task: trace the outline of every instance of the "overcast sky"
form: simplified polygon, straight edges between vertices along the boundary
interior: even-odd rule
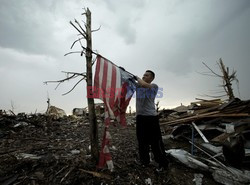
[[[201,75],[200,72],[210,72],[201,62],[205,62],[215,72],[220,73],[217,63],[221,57],[226,66],[231,70],[236,70],[239,83],[239,94],[235,83],[233,87],[235,95],[243,100],[250,99],[250,88],[249,84],[250,74],[250,0],[209,0],[203,1],[195,0],[55,0],[0,0],[0,86],[0,109],[8,110],[14,108],[14,112],[39,113],[45,112],[47,107],[47,96],[51,98],[51,104],[63,109],[70,114],[73,108],[87,106],[85,82],[80,83],[73,92],[65,96],[61,95],[73,87],[77,80],[63,83],[55,90],[56,84],[43,85],[43,81],[64,79],[65,75],[61,71],[85,72],[85,58],[77,54],[63,56],[67,52],[81,50],[78,44],[70,51],[71,44],[78,38],[76,30],[69,24],[69,20],[86,20],[82,15],[84,7],[88,7],[92,13],[92,29],[96,29],[101,26],[99,31],[93,33],[93,49],[112,61],[135,75],[142,76],[146,69],[152,69],[156,74],[155,83],[163,89],[163,98],[159,99],[161,107],[172,108],[181,104],[188,105],[197,98],[212,99],[201,95],[205,94],[214,95],[219,95],[221,80],[214,77]],[[136,105],[133,99],[130,104],[132,108]]]

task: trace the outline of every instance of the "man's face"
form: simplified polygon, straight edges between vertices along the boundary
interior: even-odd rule
[[[151,73],[149,72],[145,72],[143,76],[142,80],[148,83],[151,83],[153,79]]]

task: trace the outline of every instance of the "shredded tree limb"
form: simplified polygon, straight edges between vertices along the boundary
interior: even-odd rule
[[[99,26],[99,28],[91,31],[91,32],[95,32],[100,30],[101,26]]]
[[[71,90],[63,94],[64,95],[66,95],[73,91],[76,86],[83,80],[86,80],[86,78],[83,78],[81,79],[75,84]]]
[[[212,74],[204,73],[199,73],[201,74],[216,77],[218,77],[222,79],[222,85],[219,86],[222,87],[226,93],[226,95],[216,96],[211,96],[207,95],[205,96],[212,97],[222,97],[227,96],[229,99],[230,100],[234,98],[235,97],[233,92],[232,83],[233,81],[237,81],[236,82],[238,89],[238,93],[239,91],[239,82],[237,78],[236,77],[236,72],[234,69],[230,75],[228,66],[227,68],[226,68],[222,61],[221,57],[219,60],[219,62],[217,62],[218,65],[222,74],[223,75],[220,75],[216,73],[207,65],[203,62],[202,62],[209,70]]]
[[[81,57],[82,56],[88,51],[90,51],[92,54],[99,55],[99,54],[93,51],[87,47],[84,47],[81,41],[83,40],[87,40],[88,39],[86,23],[84,23],[85,29],[79,23],[75,18],[74,23],[72,21],[68,22],[79,32],[80,38],[79,38],[73,42],[70,48],[71,49],[74,47],[77,42],[80,44],[82,50],[80,51],[72,51],[65,54],[64,56],[66,56],[70,54],[80,53]],[[45,81],[44,84],[53,83],[58,83],[55,89],[57,89],[61,83],[65,82],[78,77],[80,76],[83,77],[79,80],[77,82],[69,91],[63,94],[64,95],[68,94],[74,90],[75,88],[81,81],[86,80],[87,80],[87,76],[86,73],[67,72],[63,71],[63,73],[66,73],[67,77],[63,79],[59,80],[51,81]],[[81,15],[87,15],[87,9],[83,9],[86,11]],[[100,30],[101,26],[98,29],[90,31],[93,32]],[[95,59],[93,60],[92,61],[92,65],[94,65],[96,59]]]
[[[86,80],[87,76],[86,77],[86,73],[81,73],[71,72],[67,72],[63,71],[61,72],[66,73],[67,77],[63,79],[54,81],[46,81],[43,83],[47,85],[49,83],[58,83],[55,89],[57,89],[61,83],[66,82],[64,81],[69,81],[71,79],[78,78],[76,77],[82,76],[82,78],[74,85],[72,89],[62,95],[64,95],[69,94],[82,80]]]

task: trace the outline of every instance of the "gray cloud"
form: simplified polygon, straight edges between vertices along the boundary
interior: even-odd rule
[[[250,88],[248,84],[250,63],[249,64],[250,33],[250,2],[246,0],[213,0],[203,1],[163,0],[156,1],[142,0],[131,0],[127,1],[117,0],[85,0],[81,3],[77,0],[68,1],[64,0],[44,1],[30,0],[15,1],[11,0],[2,0],[0,7],[0,22],[1,26],[0,33],[0,74],[5,77],[0,79],[1,87],[0,95],[1,109],[10,109],[10,101],[14,101],[18,111],[24,111],[28,112],[38,110],[42,112],[46,109],[47,91],[53,104],[65,109],[69,114],[73,108],[86,106],[86,84],[82,83],[70,94],[64,97],[60,95],[70,90],[76,81],[62,84],[55,92],[55,84],[43,85],[44,81],[61,79],[65,77],[60,71],[72,71],[81,72],[85,71],[85,58],[78,55],[63,56],[69,49],[73,41],[78,38],[76,30],[68,23],[76,18],[80,21],[85,19],[80,15],[83,7],[89,7],[92,13],[92,28],[96,29],[101,25],[101,30],[93,33],[93,48],[114,62],[136,75],[141,76],[147,68],[156,71],[155,82],[164,88],[164,98],[160,100],[162,106],[174,106],[192,101],[200,94],[206,94],[215,89],[221,81],[197,74],[207,70],[201,62],[205,62],[212,68],[217,70],[216,62],[221,56],[226,66],[237,71],[240,84],[240,91],[242,99],[249,99]],[[74,50],[79,50],[79,45],[75,45]]]
[[[130,44],[132,44],[136,42],[136,30],[132,25],[132,23],[131,23],[129,18],[128,17],[124,17],[122,20],[121,18],[117,24],[117,30],[120,36],[124,37],[125,43]]]
[[[197,57],[201,56],[201,52],[206,52],[206,55],[210,55],[210,53],[213,48],[218,48],[214,45],[219,44],[214,41],[213,45],[207,45],[212,42],[210,41],[215,39],[218,34],[222,33],[221,35],[223,38],[223,32],[227,32],[228,25],[234,24],[234,21],[241,22],[241,16],[244,12],[249,11],[249,1],[242,1],[242,3],[233,1],[230,3],[215,3],[211,4],[209,0],[208,2],[192,3],[186,2],[178,6],[176,14],[172,15],[166,17],[165,22],[162,26],[162,30],[166,32],[166,36],[154,40],[159,40],[157,48],[160,56],[158,60],[161,61],[161,66],[174,73],[180,75],[185,75],[193,71],[193,68],[192,64]],[[245,37],[245,34],[242,35],[233,33],[231,38],[225,38],[231,40],[233,36],[237,36],[237,38]],[[226,40],[220,42],[224,42],[229,40]],[[196,62],[202,62],[201,60]]]
[[[130,0],[126,1],[122,0],[119,1],[105,0],[108,9],[113,13],[113,17],[111,18],[115,19],[116,26],[116,30],[118,34],[119,35],[123,38],[126,44],[134,44],[136,41],[136,26],[137,22],[141,17],[140,18],[141,14],[140,15],[141,10],[145,7],[146,4],[144,0]]]
[[[127,12],[125,13],[129,14],[132,13],[127,10],[139,9],[144,7],[146,3],[146,1],[144,0],[119,0],[115,1],[109,0],[104,0],[104,1],[106,4],[108,9],[112,11],[117,13],[122,12],[124,12],[124,8]]]
[[[48,43],[51,38],[50,30],[53,30],[53,25],[50,17],[46,12],[42,13],[42,7],[40,7],[33,1],[3,1],[1,4],[1,17],[4,17],[0,20],[0,24],[3,26],[0,32],[1,36],[1,46],[4,47],[14,48],[25,51],[34,52],[39,52],[39,50],[45,50],[45,52],[49,52],[46,46],[46,39]]]
[[[4,0],[1,2],[0,13],[1,18],[0,20],[1,28],[0,33],[1,39],[0,44],[2,47],[13,48],[26,52],[30,53],[45,54],[58,52],[58,45],[62,45],[68,38],[67,35],[70,29],[68,22],[74,18],[71,13],[68,12],[67,8],[71,10],[76,8],[76,4],[72,4],[75,6],[68,6],[72,5],[63,0],[58,3],[58,1],[42,1],[30,0],[32,1],[25,0],[21,1],[9,0]],[[64,25],[68,24],[68,28]],[[81,10],[80,6],[78,10]],[[67,11],[61,11],[65,9]]]

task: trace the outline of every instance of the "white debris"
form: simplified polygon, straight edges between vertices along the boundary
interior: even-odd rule
[[[31,159],[36,160],[41,158],[42,157],[33,154],[21,153],[20,153],[16,155],[16,157],[18,160],[23,159]]]
[[[212,174],[213,177],[217,182],[228,185],[241,185],[250,184],[250,171],[243,171],[230,167],[227,168],[230,170],[226,170],[221,168],[214,168],[214,170]]]
[[[74,154],[72,155],[76,154],[80,154],[80,150],[71,150],[71,154]]]
[[[189,153],[187,151],[180,149],[169,149],[171,150],[167,150],[166,153],[168,153],[178,160],[183,163],[187,166],[194,169],[208,170],[210,168],[207,165],[196,159]]]
[[[145,181],[146,185],[152,185],[152,180],[149,178],[145,179]]]
[[[195,182],[195,185],[202,185],[202,182],[203,174],[199,174],[195,173],[194,176],[193,182]]]
[[[16,124],[12,127],[16,128],[20,126],[28,126],[29,124],[25,122],[20,122]]]

